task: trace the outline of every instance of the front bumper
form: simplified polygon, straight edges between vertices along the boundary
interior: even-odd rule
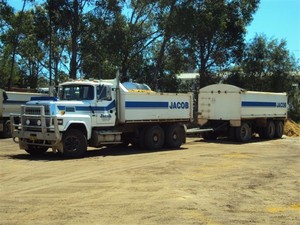
[[[29,106],[37,108],[40,112],[40,115],[25,114],[25,107],[27,106],[22,106],[22,114],[10,114],[11,126],[11,134],[15,141],[17,137],[20,144],[20,148],[25,148],[21,146],[24,145],[24,146],[29,145],[54,146],[61,142],[62,135],[59,130],[58,119],[56,116],[45,115],[45,111],[43,106]]]

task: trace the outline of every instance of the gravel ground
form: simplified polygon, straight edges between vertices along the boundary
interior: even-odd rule
[[[179,224],[185,225],[194,224],[225,225],[238,224],[271,224],[298,225],[300,220],[300,138],[291,138],[285,137],[279,140],[265,141],[254,139],[251,143],[243,144],[232,143],[226,140],[220,140],[213,142],[206,142],[199,138],[188,138],[187,143],[178,150],[167,150],[152,152],[147,152],[131,148],[114,147],[97,149],[90,149],[86,157],[82,159],[66,160],[50,152],[39,158],[33,158],[23,151],[10,139],[0,139],[0,224],[28,225],[45,224],[62,225],[102,224],[109,225],[126,224],[130,225]]]

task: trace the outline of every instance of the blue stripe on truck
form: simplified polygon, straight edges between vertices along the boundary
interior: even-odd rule
[[[276,102],[263,102],[247,101],[242,101],[241,106],[244,107],[276,107]]]
[[[152,102],[136,101],[126,101],[125,104],[125,108],[168,108],[168,102]]]
[[[91,106],[93,107],[87,106],[75,106],[69,105],[71,106],[65,106],[61,105],[57,106],[59,110],[66,110],[68,108],[73,108],[71,107],[75,108],[75,111],[88,111],[88,112],[93,110],[94,111],[108,111],[114,108],[115,108],[115,101],[113,101],[106,106]]]

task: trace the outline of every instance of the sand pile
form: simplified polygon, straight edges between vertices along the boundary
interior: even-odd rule
[[[288,119],[285,125],[284,130],[284,134],[290,137],[300,137],[300,124],[298,124],[292,120],[290,119]]]

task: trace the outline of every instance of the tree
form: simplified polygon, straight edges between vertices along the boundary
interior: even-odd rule
[[[125,18],[121,14],[121,8],[116,1],[103,1],[96,4],[94,9],[84,15],[83,24],[84,24],[83,29],[82,41],[80,46],[81,56],[81,71],[87,79],[90,77],[101,79],[106,78],[111,78],[115,76],[117,66],[120,66],[120,60],[119,53],[122,46],[121,45],[120,41],[123,37],[122,29],[123,29],[125,22]]]
[[[19,34],[21,32],[20,27],[22,24],[22,19],[26,3],[26,0],[24,0],[21,12],[20,13],[17,18],[17,23],[15,24],[16,28],[14,31],[15,31],[14,37],[12,39],[12,45],[13,47],[12,51],[11,62],[10,73],[8,83],[8,89],[9,91],[12,85],[14,72],[15,64],[14,66],[15,61],[15,57],[18,44]]]
[[[219,68],[223,69],[234,63],[238,62],[242,56],[244,44],[244,38],[246,31],[246,26],[251,22],[253,13],[255,12],[258,6],[258,0],[251,0],[247,1],[241,0],[235,0],[231,1],[227,0],[218,0],[214,1],[208,0],[196,0],[192,1],[183,1],[177,11],[178,34],[183,40],[187,40],[189,44],[188,49],[193,58],[195,58],[200,75],[200,85],[204,86],[210,83],[211,78],[210,71],[215,71]]]
[[[287,92],[289,97],[290,106],[289,108],[291,115],[295,115],[300,111],[298,98],[299,94],[299,90],[295,90],[292,86],[296,83],[295,76],[292,74],[299,72],[299,66],[292,54],[288,51],[285,40],[269,39],[264,35],[256,35],[246,46],[243,59],[235,68],[229,70],[229,77],[223,82],[239,86],[249,90],[259,91],[280,92]]]
[[[69,45],[67,49],[70,55],[69,74],[71,79],[76,79],[78,73],[80,57],[80,49],[79,44],[80,46],[82,31],[82,20],[84,12],[85,7],[91,4],[94,0],[74,0],[70,1],[64,0],[48,0],[47,3],[50,16],[51,19],[57,19],[52,24],[54,23],[60,27],[68,37]]]
[[[12,82],[14,82],[18,79],[17,76],[17,70],[18,68],[15,62],[13,65],[13,70],[11,70],[11,67],[13,47],[12,42],[6,38],[6,34],[8,30],[10,30],[14,23],[15,18],[13,10],[13,8],[9,6],[6,2],[2,2],[0,5],[0,72],[2,81],[0,84],[0,88],[7,88],[9,83],[10,75],[12,78]],[[10,37],[13,38],[15,37]],[[13,71],[12,73],[10,72]]]
[[[291,73],[292,72],[297,70],[297,64],[294,58],[287,49],[285,40],[278,41],[277,39],[268,40],[267,36],[261,35],[256,35],[246,46],[243,59],[239,66],[234,69],[228,80],[232,80],[235,85],[241,86],[250,90],[282,92],[290,90],[293,80]]]

